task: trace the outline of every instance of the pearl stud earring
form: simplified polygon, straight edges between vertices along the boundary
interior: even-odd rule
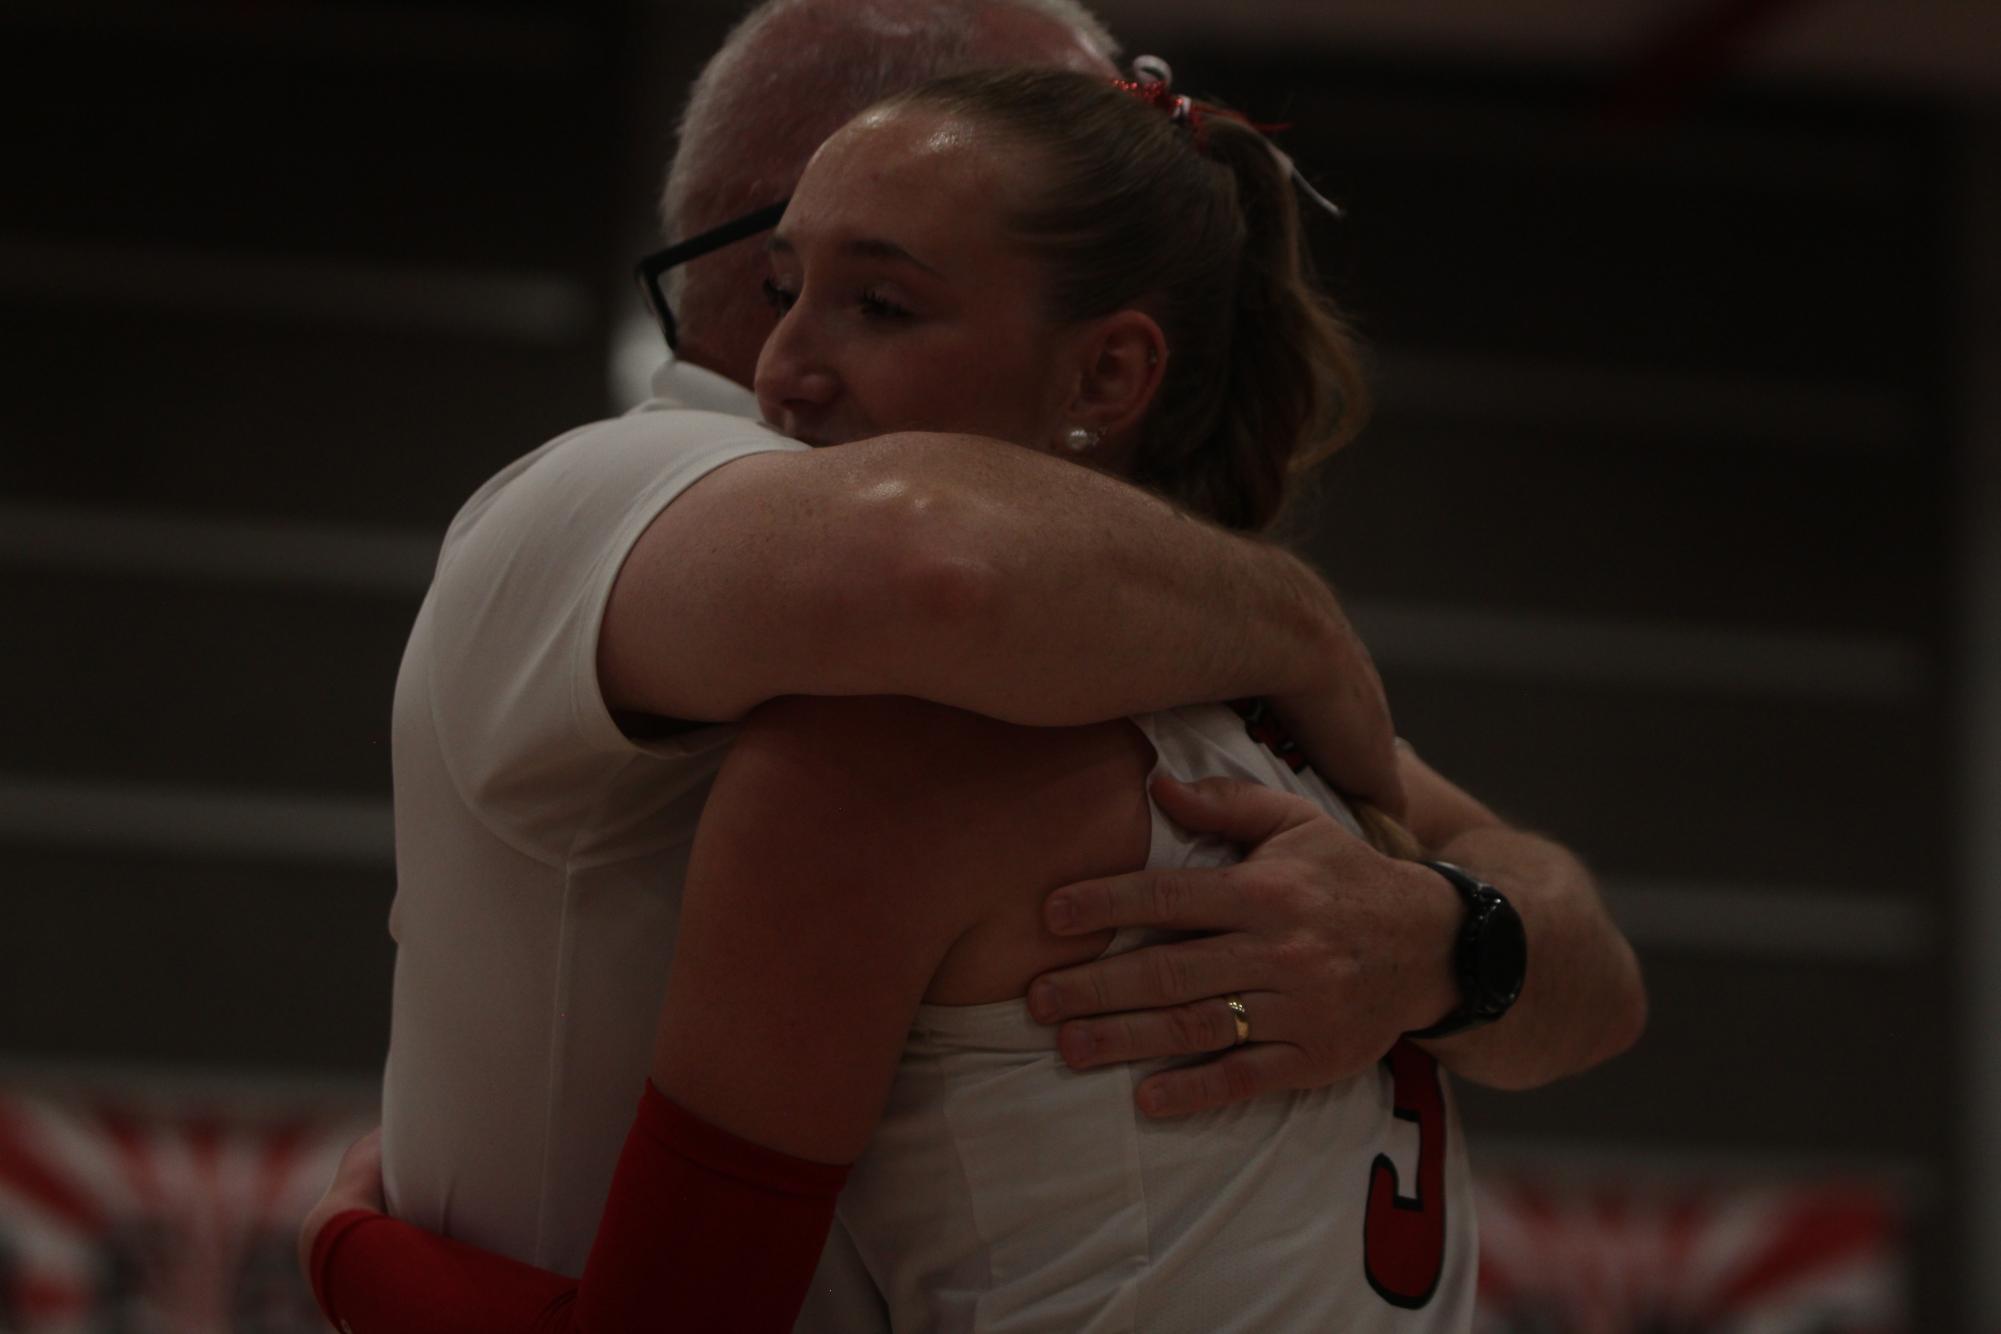
[[[1074,453],[1085,453],[1097,447],[1102,442],[1102,432],[1081,426],[1072,426],[1065,432],[1062,441],[1065,448]]]

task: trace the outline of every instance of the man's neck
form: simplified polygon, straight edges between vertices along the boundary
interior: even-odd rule
[[[675,351],[676,360],[702,368],[732,381],[749,391],[753,375],[740,374],[730,363],[731,359],[718,349],[698,338],[683,337]]]
[[[760,414],[754,393],[725,374],[686,355],[669,355],[654,374],[651,381],[652,394],[647,403],[654,408],[667,407],[710,412],[757,420]]]

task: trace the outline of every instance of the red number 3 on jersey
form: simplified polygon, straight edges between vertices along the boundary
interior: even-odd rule
[[[1394,1113],[1398,1118],[1416,1122],[1419,1132],[1419,1149],[1414,1196],[1400,1195],[1397,1169],[1387,1154],[1378,1154],[1371,1168],[1365,1227],[1364,1264],[1369,1283],[1384,1300],[1398,1307],[1414,1309],[1425,1306],[1434,1295],[1443,1265],[1447,1222],[1444,1177],[1446,1146],[1446,1107],[1434,1057],[1401,1040],[1384,1059],[1392,1076]]]

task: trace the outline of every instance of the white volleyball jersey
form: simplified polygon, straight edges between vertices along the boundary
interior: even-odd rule
[[[1016,1000],[981,1005],[920,1007],[882,1123],[840,1198],[839,1214],[885,1298],[897,1333],[1153,1334],[1300,1331],[1393,1334],[1468,1330],[1473,1312],[1477,1247],[1468,1167],[1450,1089],[1430,1056],[1405,1043],[1374,1069],[1331,1088],[1269,1097],[1185,1119],[1150,1121],[1135,1109],[1135,1086],[1165,1062],[1073,1073],[1054,1051],[1053,1035]],[[1304,794],[1355,828],[1345,806],[1311,771],[1298,772],[1250,736],[1244,718],[1218,705],[1136,718],[1157,752],[1156,769],[1186,780],[1223,775]],[[1236,850],[1182,830],[1154,807],[1148,867],[1217,866],[1238,859]],[[1121,932],[1108,953],[1144,944],[1142,932]]]

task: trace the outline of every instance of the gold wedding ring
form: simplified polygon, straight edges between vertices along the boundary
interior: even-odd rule
[[[1221,998],[1231,1011],[1235,1029],[1235,1045],[1242,1045],[1249,1041],[1251,1029],[1248,1014],[1240,994],[1232,993]]]

